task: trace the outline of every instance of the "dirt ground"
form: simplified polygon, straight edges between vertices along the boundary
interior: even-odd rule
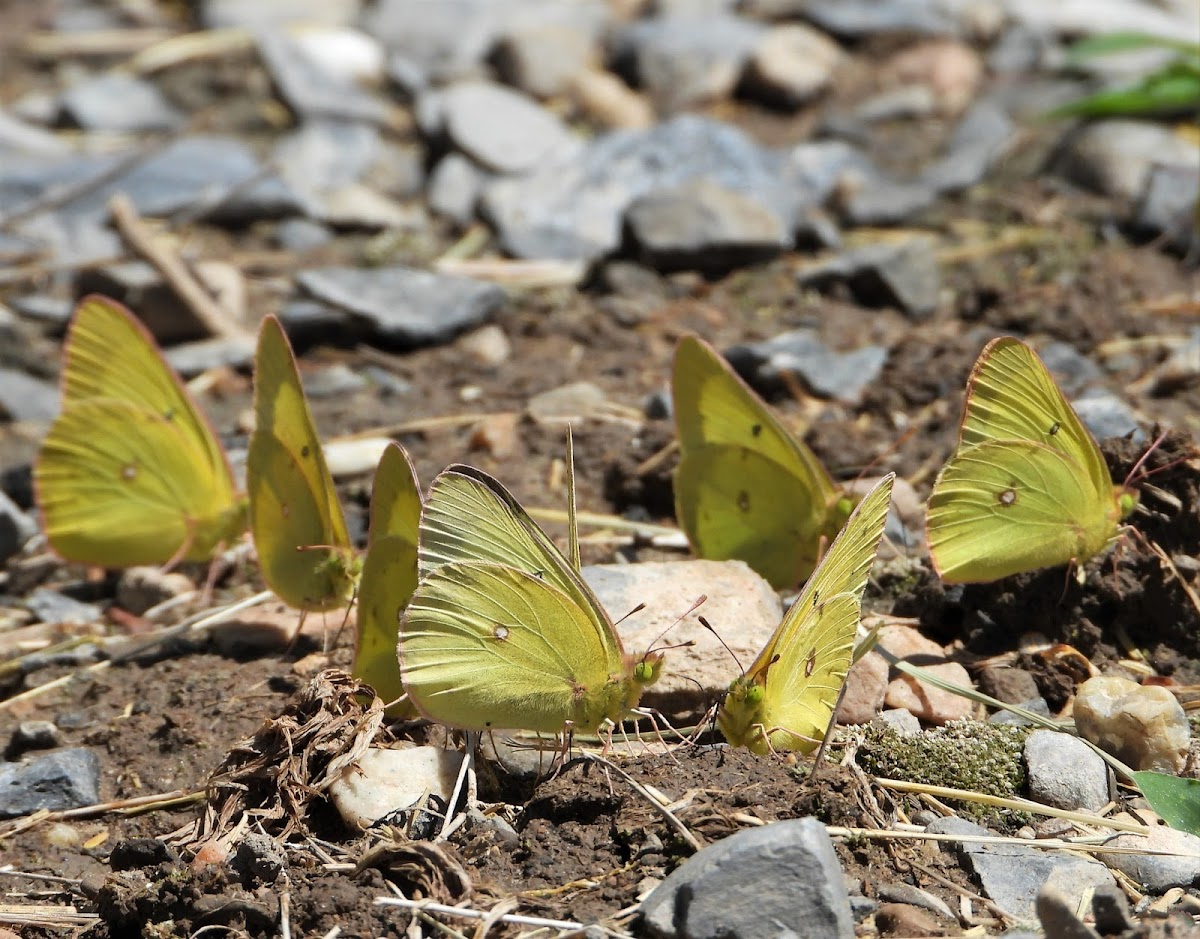
[[[320,431],[327,437],[451,416],[523,413],[532,395],[582,379],[598,384],[610,400],[639,414],[648,395],[665,387],[675,339],[696,330],[720,347],[812,326],[836,349],[877,342],[890,350],[885,368],[858,408],[787,394],[772,402],[839,479],[895,469],[924,497],[955,442],[964,381],[985,340],[1000,334],[1068,342],[1095,361],[1120,361],[1110,384],[1154,424],[1175,429],[1145,465],[1161,495],[1144,494],[1136,528],[1170,554],[1194,559],[1181,573],[1195,589],[1200,506],[1195,440],[1200,433],[1200,385],[1195,381],[1149,395],[1136,384],[1199,322],[1195,271],[1159,246],[1098,237],[1119,207],[1028,176],[1027,159],[1056,132],[1043,126],[1020,158],[925,226],[938,237],[946,276],[945,300],[932,318],[917,322],[894,310],[865,309],[846,297],[795,289],[796,257],[712,281],[688,274],[660,279],[653,290],[619,299],[599,288],[516,291],[496,321],[513,345],[503,365],[483,366],[458,343],[420,350],[374,350],[316,335],[300,350],[306,371],[334,363],[381,366],[414,386],[408,395],[389,396],[376,386],[348,397],[312,401]],[[202,794],[147,812],[0,824],[0,864],[80,881],[78,887],[9,879],[0,880],[0,901],[70,904],[97,917],[82,923],[95,938],[129,936],[141,922],[148,936],[190,936],[207,926],[250,937],[276,936],[283,895],[294,936],[405,936],[410,914],[373,903],[395,883],[483,910],[507,900],[520,913],[624,928],[643,890],[674,868],[690,851],[641,795],[597,765],[574,762],[546,781],[484,779],[481,797],[515,828],[465,825],[439,851],[408,853],[381,831],[349,832],[319,797],[288,844],[284,890],[136,842],[186,830],[202,814]],[[0,673],[0,743],[24,720],[53,720],[65,745],[91,747],[102,756],[104,801],[201,790],[229,753],[294,704],[320,666],[350,666],[350,637],[324,657],[313,633],[293,648],[221,653],[209,645],[177,646],[77,678],[28,702],[6,707],[2,699],[75,671],[51,667],[26,676]],[[1017,637],[1031,631],[1074,646],[1098,668],[1141,648],[1156,671],[1182,685],[1200,684],[1200,616],[1182,583],[1134,538],[1107,560],[1092,563],[1082,587],[1056,569],[947,593],[926,564],[917,577],[880,579],[868,587],[869,609],[918,618],[924,633],[956,649],[965,663],[1016,651]],[[834,826],[882,825],[897,811],[858,773],[828,765],[814,782],[802,764],[701,745],[624,760],[627,773],[684,803],[675,814],[706,843],[762,821],[813,815]],[[641,475],[637,468],[672,438],[669,420],[587,422],[574,429],[580,508],[672,524],[670,460]],[[450,462],[471,462],[500,478],[525,505],[560,507],[564,493],[547,482],[564,451],[563,430],[521,418],[514,452],[497,460],[470,423],[400,434],[424,483]],[[869,898],[888,882],[915,883],[959,909],[959,895],[976,891],[950,856],[918,846],[839,840],[837,850],[848,877]],[[109,605],[116,577],[50,563],[44,556],[17,558],[8,567],[10,599],[46,584]],[[202,404],[235,447],[239,417],[251,406],[248,374],[223,375]],[[191,245],[205,256],[238,259],[264,246],[264,232],[229,233],[200,226]],[[37,448],[37,439],[0,428],[4,470],[18,485]],[[764,140],[785,139],[796,129],[783,118],[747,107],[733,116]],[[1050,664],[1028,661],[1052,705],[1065,703],[1076,679]],[[261,588],[252,565],[235,568],[216,588],[219,603]],[[365,533],[366,480],[344,485],[341,494],[354,532]],[[1122,479],[1145,450],[1126,440],[1104,444],[1115,478]],[[267,312],[279,307],[270,275],[251,282],[251,308]],[[311,264],[345,260],[362,245],[347,235]],[[23,938],[64,935],[61,924],[20,928]],[[110,615],[107,632],[142,628],[136,619]],[[622,548],[628,561],[667,556],[648,548]],[[432,257],[452,242],[446,231],[421,248]],[[57,362],[58,339],[45,338],[43,368]],[[974,909],[990,933],[1003,927],[978,903]],[[591,547],[584,561],[611,561],[613,550]],[[517,935],[514,927],[496,927],[489,935]]]

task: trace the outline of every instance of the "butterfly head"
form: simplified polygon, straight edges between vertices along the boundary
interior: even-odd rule
[[[1118,486],[1114,488],[1114,496],[1119,515],[1119,519],[1123,520],[1133,513],[1137,506],[1139,500],[1138,493],[1133,489],[1123,486]]]
[[[732,746],[744,746],[757,753],[767,753],[769,748],[763,735],[762,716],[762,706],[765,695],[765,668],[758,673],[739,677],[731,683],[718,711],[717,724],[723,735]]]
[[[630,673],[638,685],[643,687],[655,683],[660,677],[664,660],[664,655],[662,651],[652,652],[648,651],[640,656],[631,656]]]

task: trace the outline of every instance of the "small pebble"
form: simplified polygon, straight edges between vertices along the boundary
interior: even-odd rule
[[[772,27],[762,38],[754,50],[743,76],[743,82],[749,90],[768,103],[795,109],[810,100],[830,84],[837,69],[846,60],[846,55],[837,43],[819,30],[797,23]]]
[[[272,836],[252,831],[247,833],[237,845],[230,861],[231,865],[247,886],[258,884],[270,885],[275,883],[287,868],[287,856],[283,847]]]
[[[1081,740],[1068,734],[1049,730],[1033,730],[1026,739],[1024,750],[1027,772],[1027,782],[1030,798],[1045,805],[1069,810],[1082,809],[1097,811],[1109,801],[1108,766],[1094,750]]]
[[[151,608],[169,600],[194,592],[197,587],[188,576],[177,572],[164,572],[158,567],[133,567],[123,571],[117,584],[116,597],[117,604],[128,612],[139,616]]]
[[[1173,887],[1191,887],[1200,884],[1200,836],[1155,823],[1157,818],[1153,812],[1141,809],[1136,817],[1122,813],[1115,816],[1117,820],[1151,824],[1151,830],[1147,836],[1122,832],[1105,843],[1122,848],[1144,849],[1147,854],[1115,854],[1097,853],[1098,857],[1111,867],[1122,872],[1151,892],[1161,893]]]
[[[479,364],[486,366],[498,366],[509,360],[512,354],[512,345],[503,329],[496,324],[489,324],[460,337],[457,343],[458,349]]]
[[[61,735],[56,724],[48,720],[27,720],[19,723],[12,737],[5,755],[11,761],[27,751],[52,749],[61,745]]]
[[[469,447],[473,450],[483,450],[499,461],[508,461],[517,450],[520,442],[519,427],[521,416],[515,411],[490,415],[479,422],[471,432]]]
[[[451,794],[463,758],[460,752],[425,746],[404,746],[391,748],[370,748],[354,763],[348,766],[328,788],[329,798],[348,826],[363,829],[394,812],[410,808],[418,803],[426,793],[432,793],[445,801]]]

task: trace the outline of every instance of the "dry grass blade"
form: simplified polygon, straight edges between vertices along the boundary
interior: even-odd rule
[[[0,924],[57,929],[69,929],[80,926],[89,926],[99,921],[99,914],[80,912],[74,906],[59,905],[0,904]]]
[[[680,837],[697,852],[704,847],[696,837],[668,807],[661,802],[644,786],[638,782],[629,774],[611,761],[594,754],[584,753],[583,759],[595,762],[616,773],[636,792],[641,795]]]

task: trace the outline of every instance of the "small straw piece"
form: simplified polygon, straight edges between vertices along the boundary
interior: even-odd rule
[[[491,914],[481,911],[450,906],[428,901],[411,900],[400,897],[379,897],[373,902],[379,906],[393,906],[417,912],[431,913],[474,920],[486,920]],[[501,923],[516,925],[564,930],[578,930],[586,928],[584,924],[516,914],[504,914],[499,919]]]

